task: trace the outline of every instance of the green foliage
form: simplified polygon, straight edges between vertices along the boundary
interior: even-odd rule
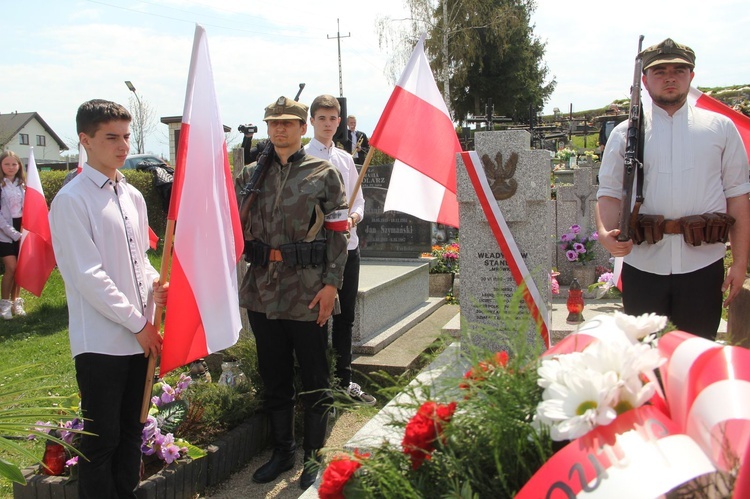
[[[159,407],[158,412],[155,417],[157,421],[157,425],[162,432],[162,434],[171,433],[175,433],[177,428],[187,415],[188,407],[184,400],[175,400]]]
[[[371,159],[371,165],[381,165],[392,164],[394,163],[394,159],[381,151],[376,149]]]
[[[433,274],[450,273],[459,273],[460,257],[460,247],[458,241],[452,243],[433,246],[431,251],[430,256],[435,258],[435,263],[431,265],[429,273]]]
[[[166,213],[163,206],[161,197],[153,186],[153,179],[151,173],[147,172],[132,170],[122,170],[129,183],[138,189],[143,195],[147,205],[148,217],[150,226],[159,237],[163,239],[166,229]],[[52,200],[57,193],[62,187],[64,179],[68,172],[64,171],[43,171],[39,174],[48,207]]]
[[[531,417],[541,399],[542,391],[537,382],[537,359],[542,348],[540,340],[528,341],[528,319],[520,318],[523,305],[522,293],[518,292],[506,304],[498,296],[499,320],[493,327],[475,325],[471,329],[474,338],[467,341],[461,364],[470,365],[470,375],[449,379],[443,384],[411,384],[403,390],[413,400],[402,409],[412,415],[424,401],[431,400],[446,403],[453,400],[459,401],[451,422],[446,424],[441,439],[436,439],[431,457],[415,470],[400,445],[384,444],[362,460],[362,467],[346,485],[347,497],[404,498],[442,497],[471,498],[477,497],[512,498],[556,450],[548,433],[536,431],[531,424]],[[477,338],[484,335],[488,342],[502,342],[509,355],[508,366],[487,368],[495,356],[494,350],[470,346],[481,343]],[[407,422],[396,418],[391,424],[406,430]]]
[[[259,409],[261,401],[256,398],[252,388],[249,383],[243,383],[234,387],[212,383],[205,383],[197,382],[192,384],[186,395],[187,401],[192,411],[202,412],[200,422],[186,429],[180,428],[179,432],[182,437],[199,446],[209,444],[213,436],[238,425],[254,414]]]

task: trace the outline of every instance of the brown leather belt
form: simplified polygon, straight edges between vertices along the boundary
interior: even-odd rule
[[[279,249],[275,249],[271,248],[269,252],[269,262],[279,262],[283,261],[281,252]]]
[[[683,230],[679,220],[665,219],[663,223],[663,233],[668,234],[682,234]]]

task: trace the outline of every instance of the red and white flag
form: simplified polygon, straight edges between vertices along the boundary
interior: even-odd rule
[[[214,83],[206,33],[199,24],[196,28],[182,121],[173,189],[168,219],[176,221],[173,255],[160,370],[162,374],[209,354],[232,346],[238,339],[241,326],[236,265],[241,257],[244,243]]]
[[[383,211],[395,210],[413,215],[421,219],[459,227],[458,205],[456,195],[456,154],[462,150],[450,115],[436,84],[424,51],[424,35],[422,35],[383,112],[370,140],[371,145],[396,159],[393,169]]]
[[[34,157],[33,149],[30,149],[27,172],[26,189],[22,217],[23,228],[15,277],[15,283],[37,296],[41,296],[42,291],[56,263],[53,250],[48,215],[48,209]]]
[[[699,108],[721,114],[730,119],[735,125],[743,142],[746,152],[750,159],[750,118],[726,105],[722,102],[708,95],[691,86],[688,95],[688,102],[692,105]]]

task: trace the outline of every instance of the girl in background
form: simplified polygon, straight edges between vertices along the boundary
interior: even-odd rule
[[[0,163],[2,170],[2,180],[0,180],[0,254],[5,270],[0,288],[1,297],[0,304],[0,314],[4,320],[11,320],[14,316],[25,316],[23,299],[19,297],[19,287],[15,282],[15,275],[21,235],[21,220],[26,186],[22,159],[12,151],[4,151],[0,156]]]

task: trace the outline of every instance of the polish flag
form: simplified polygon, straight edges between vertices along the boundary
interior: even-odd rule
[[[461,152],[461,147],[450,115],[436,84],[424,51],[424,35],[422,35],[384,110],[370,140],[370,144],[396,159],[394,165],[384,206],[384,211],[396,210],[413,215],[421,219],[459,227],[458,204],[456,194],[456,154]]]
[[[242,253],[244,243],[214,83],[206,33],[203,27],[197,25],[195,34],[180,135],[174,183],[168,219],[175,221],[174,246],[160,370],[162,374],[209,354],[229,347],[236,343],[241,328],[236,267]]]
[[[688,95],[688,102],[692,105],[696,107],[723,115],[730,119],[735,125],[743,142],[746,152],[750,159],[750,118],[726,105],[722,102],[710,96],[691,86]]]
[[[53,250],[48,215],[48,209],[34,157],[33,149],[30,148],[27,172],[26,189],[22,217],[23,228],[15,277],[15,283],[37,296],[41,296],[42,291],[56,263]]]

